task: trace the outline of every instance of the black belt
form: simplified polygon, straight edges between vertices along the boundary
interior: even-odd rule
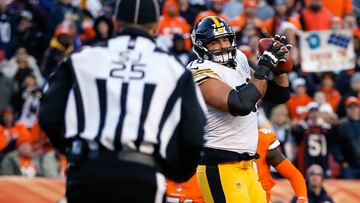
[[[118,160],[137,163],[145,165],[151,167],[155,167],[157,166],[155,158],[152,155],[139,152],[131,149],[127,149],[120,151],[112,151],[106,148],[102,145],[94,141],[78,140],[74,140],[72,144],[68,158],[70,164],[76,164],[81,163],[82,160],[104,160],[108,159],[109,161]]]
[[[210,148],[205,147],[203,150],[203,154],[200,160],[200,164],[205,165],[216,165],[221,163],[232,162],[247,161],[257,159],[260,157],[257,153],[255,155],[251,155],[248,153],[238,153],[230,151],[218,149]]]
[[[152,167],[156,167],[156,162],[153,156],[146,154],[141,153],[133,151],[119,151],[121,152],[117,152],[117,156],[118,160],[133,162],[145,165]]]

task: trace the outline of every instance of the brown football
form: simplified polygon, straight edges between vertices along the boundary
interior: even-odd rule
[[[290,52],[288,52],[287,54],[286,52],[286,57],[287,61],[285,62],[279,62],[279,64],[277,66],[277,71],[272,71],[276,74],[278,74],[287,73],[291,71],[293,67],[293,62],[291,58]],[[272,39],[270,38],[263,38],[259,40],[258,47],[258,52],[260,56],[267,48],[272,42]],[[283,48],[287,50],[287,48],[285,47]],[[280,43],[282,42],[277,42]]]

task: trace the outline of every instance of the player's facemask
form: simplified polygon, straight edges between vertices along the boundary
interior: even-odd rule
[[[222,48],[218,50],[210,51],[209,52],[211,56],[208,60],[210,60],[214,62],[222,64],[226,64],[230,61],[236,60],[235,59],[236,55],[236,48],[233,46],[228,47],[230,48]],[[205,58],[206,60],[206,55]]]

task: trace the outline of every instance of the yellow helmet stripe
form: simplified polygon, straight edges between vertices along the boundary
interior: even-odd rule
[[[222,31],[222,27],[220,23],[216,17],[214,16],[210,16],[210,17],[213,21],[214,22],[217,29],[217,31],[221,32]]]

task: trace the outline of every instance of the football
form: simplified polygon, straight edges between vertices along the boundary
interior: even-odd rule
[[[286,47],[283,48],[287,50],[286,57],[287,61],[285,62],[279,62],[279,64],[277,66],[278,71],[272,71],[276,74],[278,74],[287,73],[291,71],[293,67],[293,62],[291,58],[291,56],[289,50],[288,51]],[[272,40],[271,38],[263,38],[259,40],[258,47],[258,52],[260,56],[267,48],[270,44],[271,44]],[[282,43],[280,42],[279,42],[277,43]]]

